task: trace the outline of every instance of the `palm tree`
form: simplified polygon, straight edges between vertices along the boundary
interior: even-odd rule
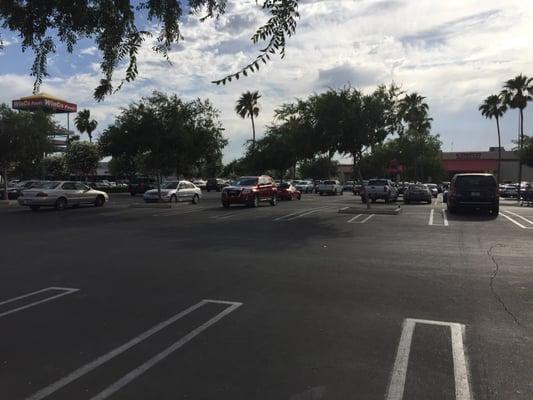
[[[425,97],[419,95],[419,94],[415,92],[405,96],[399,102],[398,107],[398,111],[403,120],[407,123],[409,128],[413,128],[420,131],[429,131],[431,128],[431,123],[432,119],[428,117],[429,106],[424,101]]]
[[[89,137],[89,141],[92,142],[92,133],[96,128],[99,123],[95,120],[90,120],[90,110],[86,109],[80,111],[75,118],[75,125],[78,130],[82,133],[86,132]]]
[[[504,102],[502,96],[496,95],[489,95],[479,107],[479,110],[484,117],[489,119],[496,118],[498,141],[498,185],[500,182],[501,178],[501,140],[499,120],[504,114],[507,110],[507,106]]]
[[[248,91],[242,94],[238,100],[236,104],[235,110],[238,115],[240,115],[244,120],[247,116],[251,118],[252,127],[253,135],[253,145],[255,149],[256,136],[255,131],[254,117],[258,116],[260,110],[257,101],[261,97],[257,91],[252,92]]]
[[[533,78],[529,78],[526,76],[521,74],[509,80],[504,84],[504,88],[501,93],[502,96],[506,105],[513,109],[519,109],[519,135],[518,142],[519,150],[522,149],[524,134],[524,123],[523,110],[527,107],[527,103],[533,99]],[[522,163],[519,162],[518,180],[519,190],[519,199],[520,197],[520,188],[522,177]]]

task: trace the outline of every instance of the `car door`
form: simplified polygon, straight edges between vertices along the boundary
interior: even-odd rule
[[[186,183],[184,182],[179,182],[177,189],[177,197],[178,201],[185,201],[186,193]]]
[[[79,204],[81,199],[81,191],[77,190],[75,182],[66,182],[62,184],[61,189],[62,194],[66,197],[69,204]]]
[[[75,182],[76,191],[78,194],[78,201],[81,203],[92,203],[96,200],[96,196],[89,190],[90,188],[84,184],[77,182],[76,184]]]
[[[192,199],[195,193],[195,187],[196,187],[193,183],[187,182],[184,184],[186,185],[185,190],[184,200],[187,201],[192,201]]]

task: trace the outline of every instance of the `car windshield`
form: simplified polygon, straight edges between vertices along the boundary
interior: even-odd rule
[[[257,185],[258,181],[258,178],[240,178],[240,179],[234,182],[233,185],[236,186],[253,186]]]
[[[336,183],[336,181],[330,180],[326,181],[324,181],[323,184],[326,185],[335,185]]]
[[[288,188],[292,185],[289,183],[283,183],[279,186],[282,188]]]
[[[178,185],[179,182],[166,182],[161,185],[162,190],[163,189],[176,189]]]
[[[469,176],[458,176],[455,183],[458,187],[462,188],[481,187],[485,187],[496,188],[496,183],[495,179],[491,176],[475,175],[471,175]]]

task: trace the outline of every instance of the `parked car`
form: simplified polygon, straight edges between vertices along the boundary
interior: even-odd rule
[[[354,185],[354,181],[345,181],[343,185],[343,190],[346,191],[353,192],[355,184]]]
[[[439,193],[438,186],[437,184],[430,183],[426,184],[426,185],[430,191],[432,196],[432,197],[437,198]]]
[[[319,195],[327,195],[331,194],[336,195],[338,194],[343,195],[343,188],[341,184],[338,180],[324,180],[318,187],[318,191]]]
[[[431,204],[433,195],[427,185],[421,184],[410,184],[405,190],[403,194],[403,200],[406,205],[412,202],[418,202],[422,201]]]
[[[17,200],[23,190],[28,189],[41,182],[37,180],[30,180],[28,181],[20,181],[14,185],[8,185],[7,191],[9,200]],[[0,186],[0,200],[4,198],[4,188]]]
[[[146,177],[138,177],[131,180],[128,186],[128,190],[131,196],[135,196],[137,194],[144,194],[148,190],[154,189],[156,187],[156,183],[155,179]]]
[[[228,186],[228,184],[226,180],[218,178],[211,178],[206,181],[206,185],[205,188],[209,193],[212,189],[213,190],[220,192],[224,187]]]
[[[518,190],[517,186],[513,185],[502,185],[500,188],[500,196],[504,198],[517,198],[518,196]]]
[[[259,176],[243,176],[238,179],[231,185],[222,190],[221,200],[222,204],[225,208],[229,208],[233,204],[242,204],[254,207],[258,207],[260,202],[268,202],[274,207],[277,203],[277,188],[273,180],[270,176],[263,175]]]
[[[202,179],[195,179],[191,182],[196,186],[198,187],[202,190],[205,190],[206,188],[207,181]]]
[[[368,180],[363,180],[361,185],[360,181],[356,181],[354,182],[353,193],[355,195],[360,195],[362,191],[364,188],[364,186],[368,184]]]
[[[300,200],[301,198],[301,191],[297,189],[298,188],[288,182],[284,182],[279,185],[277,193],[278,200],[296,200],[294,199]]]
[[[485,174],[480,173],[476,174],[457,174],[452,178],[447,198],[447,209],[450,214],[456,213],[458,209],[468,208],[487,209],[494,215],[498,215],[499,211],[499,198],[497,182],[494,176],[490,174]]]
[[[312,181],[308,180],[299,180],[301,181],[296,181],[292,182],[292,184],[296,189],[302,193],[310,193],[312,192],[314,187],[314,183]]]
[[[103,206],[109,199],[107,193],[93,189],[81,182],[69,181],[47,181],[35,185],[31,188],[22,191],[18,199],[18,203],[23,206],[28,206],[33,210],[37,210],[42,207],[49,206],[54,207],[58,210],[62,210],[70,206],[74,207],[84,204],[92,204],[98,207]]]
[[[362,201],[366,203],[369,199],[373,202],[379,199],[383,200],[387,203],[397,201],[398,196],[398,192],[391,180],[385,179],[370,179],[367,185],[364,186],[362,194]]]
[[[161,200],[168,202],[189,201],[194,204],[198,203],[202,196],[202,190],[189,181],[181,180],[183,181],[169,181],[161,184]],[[143,198],[145,202],[159,202],[158,189],[152,189],[144,192]]]

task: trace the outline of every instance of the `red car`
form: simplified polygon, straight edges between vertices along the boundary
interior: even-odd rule
[[[260,202],[268,202],[273,206],[277,205],[278,192],[274,182],[270,176],[263,175],[261,176],[245,176],[238,179],[229,186],[225,187],[222,192],[221,198],[222,204],[225,208],[229,208],[231,204],[241,204],[254,207],[258,207]]]
[[[278,190],[278,199],[283,200],[293,200],[295,199],[300,200],[301,198],[301,192],[295,188],[292,184],[284,182],[279,185]]]

